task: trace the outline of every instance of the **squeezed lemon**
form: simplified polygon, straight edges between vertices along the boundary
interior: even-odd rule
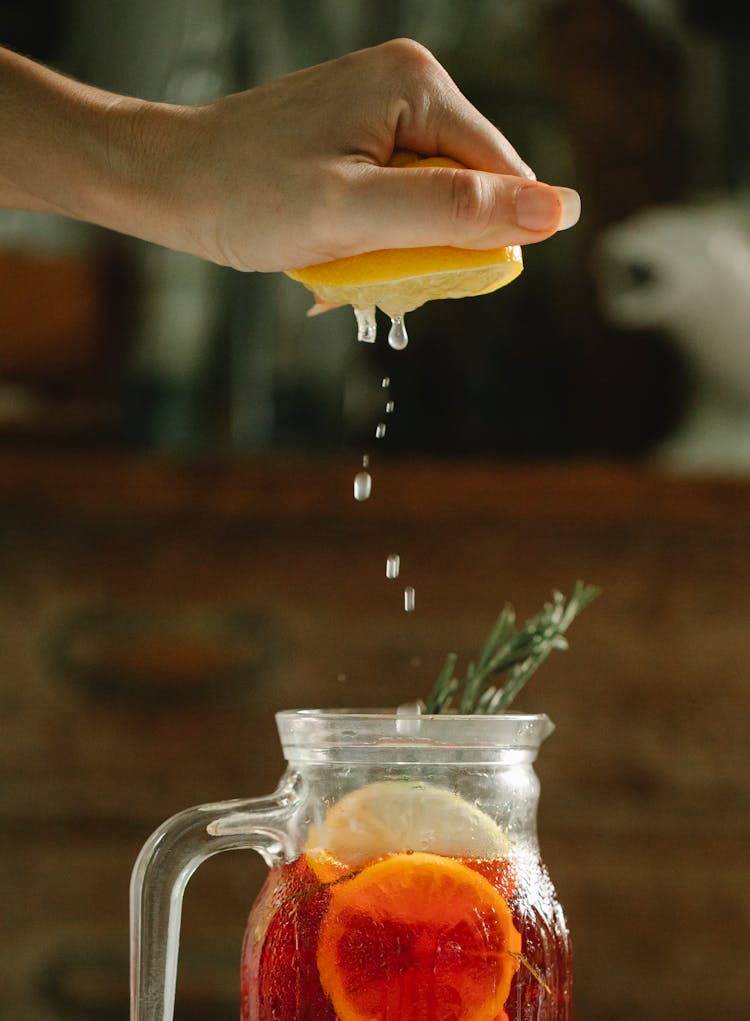
[[[429,300],[473,296],[493,292],[514,280],[524,270],[520,246],[515,245],[488,250],[477,250],[446,246],[436,246],[377,250],[289,271],[287,275],[307,286],[321,303],[333,305],[350,304],[362,314],[378,307],[395,321]],[[415,169],[434,167],[463,168],[461,164],[444,157],[421,158],[414,153],[398,152],[388,165],[393,167]],[[372,328],[368,317],[367,330]]]

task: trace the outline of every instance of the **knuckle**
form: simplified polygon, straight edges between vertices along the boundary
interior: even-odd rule
[[[410,38],[397,38],[383,44],[379,49],[384,58],[380,68],[383,83],[390,95],[397,96],[404,106],[402,115],[408,123],[418,125],[429,124],[435,111],[440,110],[444,104],[443,98],[450,86],[449,76],[440,63],[424,45]]]
[[[428,66],[434,66],[437,62],[431,52],[422,44],[411,38],[403,37],[390,40],[382,46],[386,51],[401,66],[406,65],[419,69]]]
[[[444,72],[439,62],[425,46],[411,38],[398,38],[385,43],[379,48],[384,60],[384,71],[394,83],[400,83],[402,87],[412,88],[426,82],[430,83],[439,78]]]
[[[451,193],[452,223],[457,230],[464,234],[468,231],[473,236],[480,236],[487,228],[492,215],[493,203],[482,175],[464,170],[454,170],[452,178]]]

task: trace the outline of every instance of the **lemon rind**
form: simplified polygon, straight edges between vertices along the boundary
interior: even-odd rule
[[[431,275],[444,274],[448,275],[493,268],[499,273],[506,272],[508,267],[518,266],[519,273],[523,266],[520,246],[515,245],[491,250],[458,249],[447,246],[436,246],[421,248],[389,249],[364,253],[310,266],[288,270],[287,275],[314,290],[327,286],[332,287],[363,286],[379,283],[398,283]]]
[[[474,269],[466,271],[465,275],[459,271],[449,271],[393,281],[375,282],[359,285],[315,286],[314,291],[319,300],[334,305],[349,304],[358,309],[365,309],[377,307],[390,316],[402,316],[430,300],[469,297],[490,293],[508,284],[522,272],[522,266],[505,266],[499,274],[496,264],[483,270]]]

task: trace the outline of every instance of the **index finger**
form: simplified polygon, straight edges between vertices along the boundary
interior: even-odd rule
[[[410,149],[423,155],[447,155],[472,169],[520,176],[532,179],[537,177],[501,131],[479,111],[463,94],[445,69],[427,49],[410,40],[400,40],[395,44],[404,48],[405,58],[399,63],[400,73],[396,77],[400,103],[395,133],[395,146]]]

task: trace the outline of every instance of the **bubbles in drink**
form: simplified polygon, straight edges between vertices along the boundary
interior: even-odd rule
[[[369,454],[364,453],[362,457],[362,468],[367,469],[369,466],[370,461]]]
[[[390,319],[392,324],[388,336],[388,344],[395,350],[403,350],[408,344],[408,335],[406,331],[404,320],[402,316],[395,316]]]
[[[390,377],[386,376],[384,377],[383,377],[381,382],[381,386],[383,389],[387,389],[390,385]]]
[[[386,565],[386,577],[393,580],[399,576],[400,568],[400,558],[399,554],[391,554],[387,556]]]
[[[395,408],[395,403],[393,400],[389,400],[385,406],[385,411],[388,415],[393,412]]]
[[[404,608],[405,612],[413,612],[415,608],[415,590],[411,585],[404,588]]]
[[[358,332],[357,339],[361,342],[373,343],[376,339],[377,327],[375,312],[375,308],[361,309],[354,308],[354,311],[358,327]]]
[[[354,498],[359,501],[367,500],[371,496],[372,482],[370,474],[364,470],[355,475],[353,488],[354,494]]]
[[[379,422],[376,427],[375,434],[376,438],[380,439],[384,437],[386,432],[386,424],[382,422]]]

